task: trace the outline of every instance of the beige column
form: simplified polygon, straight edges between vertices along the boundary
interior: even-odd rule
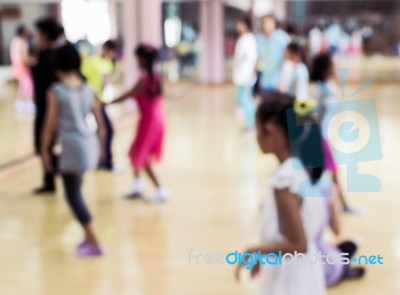
[[[201,69],[201,81],[204,83],[224,83],[226,78],[225,71],[224,36],[224,19],[223,0],[210,0],[208,1],[202,1],[200,7],[200,33],[202,49],[200,53]]]
[[[157,47],[160,47],[162,44],[162,0],[137,0],[139,7],[139,13],[137,16],[139,20],[139,26],[140,38],[141,42],[145,42]]]
[[[124,0],[123,5],[123,38],[124,46],[123,50],[124,54],[123,58],[124,72],[124,83],[125,87],[132,87],[133,84],[138,77],[138,72],[133,54],[134,49],[138,43],[139,39],[138,28],[139,28],[137,19],[138,9],[137,0]]]
[[[108,9],[110,17],[111,34],[111,38],[113,39],[117,38],[117,33],[118,35],[117,28],[117,9],[116,4],[117,6],[116,0],[108,0]]]

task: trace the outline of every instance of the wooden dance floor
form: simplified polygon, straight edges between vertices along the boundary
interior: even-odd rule
[[[234,90],[232,86],[204,87],[196,86],[182,97],[169,100],[167,104],[168,130],[164,160],[158,169],[172,192],[172,201],[163,205],[150,205],[140,201],[129,201],[122,198],[132,185],[132,178],[126,154],[134,133],[135,117],[125,119],[118,127],[114,148],[117,163],[126,170],[120,175],[97,172],[88,173],[84,187],[85,196],[94,217],[94,223],[106,251],[105,257],[92,259],[79,259],[74,254],[75,245],[81,240],[81,232],[77,223],[73,220],[64,200],[60,181],[56,197],[37,197],[31,195],[32,189],[40,184],[41,173],[38,160],[30,160],[17,167],[0,172],[0,294],[9,295],[200,295],[210,294],[243,295],[255,294],[256,283],[244,278],[240,284],[234,280],[234,267],[227,265],[208,265],[193,259],[189,265],[189,250],[194,249],[192,253],[226,253],[236,250],[241,251],[258,241],[259,204],[266,191],[268,177],[278,165],[272,156],[262,156],[257,147],[254,134],[244,134],[235,116]],[[368,265],[365,278],[358,281],[346,282],[330,290],[329,295],[400,295],[400,222],[399,173],[400,161],[398,129],[400,125],[400,86],[382,84],[369,87],[357,97],[375,98],[377,103],[383,153],[383,160],[359,164],[359,172],[377,175],[382,181],[381,193],[346,193],[350,201],[367,209],[363,215],[342,215],[342,238],[356,238],[360,243],[359,254],[384,256],[384,265]],[[0,115],[2,124],[8,124],[9,134],[23,138],[18,146],[11,145],[7,138],[2,138],[1,147],[16,152],[31,144],[21,132],[30,133],[30,126],[25,123],[7,123],[4,116],[12,117],[12,99],[8,102],[2,101]],[[341,182],[346,185],[346,167],[341,165]],[[150,186],[146,192],[153,193]],[[349,91],[356,89],[352,84]]]

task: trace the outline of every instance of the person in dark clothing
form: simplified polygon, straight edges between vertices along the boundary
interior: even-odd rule
[[[103,43],[101,55],[94,55],[84,58],[81,67],[81,71],[88,83],[96,93],[97,97],[101,102],[106,103],[103,93],[109,77],[114,70],[114,62],[116,47],[115,41],[109,40]],[[113,143],[114,130],[112,122],[108,114],[105,105],[101,109],[106,130],[105,153],[105,157],[103,163],[99,163],[99,168],[110,171],[119,172],[118,167],[113,165],[112,141]]]
[[[41,19],[35,23],[36,31],[36,40],[39,52],[38,53],[37,63],[31,68],[34,85],[34,100],[37,110],[34,125],[34,141],[35,151],[37,155],[40,155],[40,148],[43,134],[45,117],[47,104],[46,101],[47,93],[53,83],[57,81],[56,77],[53,70],[53,56],[62,30],[60,25],[53,19]],[[46,172],[44,168],[43,186],[34,190],[34,194],[53,193],[55,190],[55,172]],[[53,166],[53,167],[57,167],[57,157],[54,152],[55,138],[54,136],[49,147],[49,152]]]

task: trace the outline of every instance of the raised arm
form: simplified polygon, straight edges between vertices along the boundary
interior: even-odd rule
[[[47,171],[51,171],[54,169],[51,165],[50,157],[50,153],[49,149],[55,133],[56,127],[56,121],[58,113],[58,108],[59,108],[57,99],[56,95],[53,90],[49,90],[47,94],[47,105],[45,123],[44,129],[42,134],[41,147],[41,154],[44,167]]]
[[[143,84],[139,81],[134,87],[129,90],[118,97],[109,104],[114,104],[122,102],[131,97],[134,97],[138,95],[142,92],[144,88]]]

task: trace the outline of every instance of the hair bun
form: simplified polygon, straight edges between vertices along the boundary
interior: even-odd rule
[[[306,100],[301,100],[303,101],[296,100],[294,104],[294,110],[297,115],[302,116],[306,116],[312,113],[316,110],[317,105],[314,99],[308,99]]]
[[[158,50],[153,46],[149,44],[144,43],[140,43],[137,47],[135,51],[136,55],[141,56],[145,56],[150,58],[154,60],[158,58]]]

